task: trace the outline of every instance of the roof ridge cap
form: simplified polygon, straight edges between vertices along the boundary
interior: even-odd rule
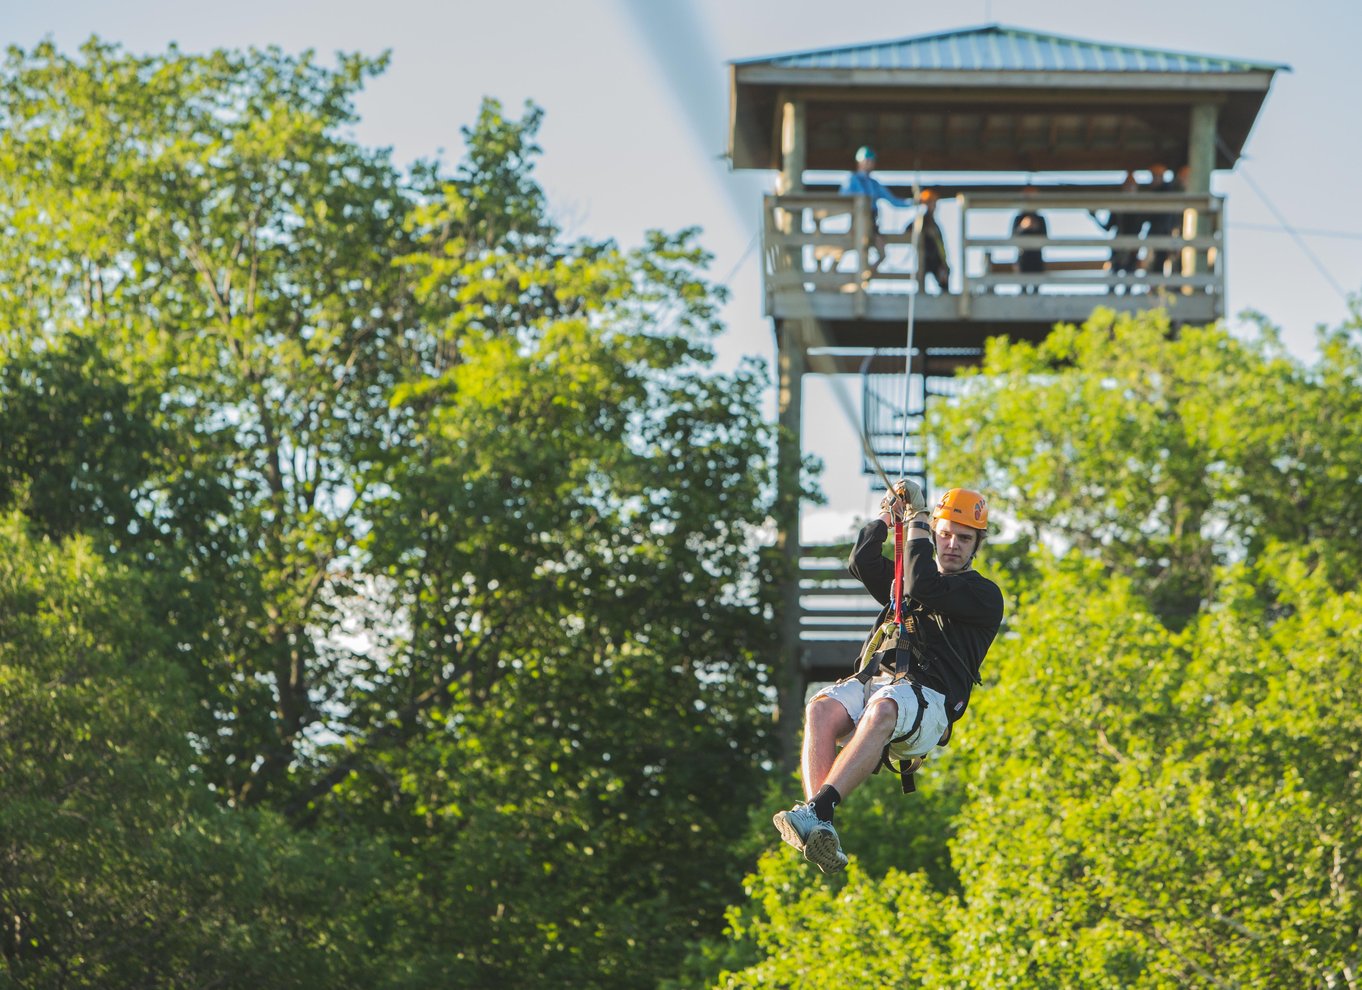
[[[1225,63],[1255,70],[1291,71],[1290,66],[1283,63],[1261,62],[1239,57],[1153,47],[1130,43],[1089,39],[1032,28],[1020,27],[999,22],[990,22],[970,27],[948,29],[916,35],[798,50],[769,55],[732,60],[730,65],[744,65],[816,55],[851,52],[897,45],[922,43],[947,38],[989,33],[1008,34],[1124,52],[1153,53],[1159,55]]]

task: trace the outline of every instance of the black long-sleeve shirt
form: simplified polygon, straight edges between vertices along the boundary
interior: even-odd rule
[[[979,668],[1000,627],[1004,612],[1004,600],[998,585],[971,569],[952,574],[941,574],[934,559],[934,546],[931,537],[908,538],[904,577],[905,611],[915,617],[913,642],[920,648],[919,662],[914,667],[915,680],[944,694],[948,716],[953,723],[965,712],[973,684],[979,682]],[[849,562],[849,570],[883,607],[875,628],[889,618],[895,566],[880,553],[889,528],[877,518],[862,527]]]

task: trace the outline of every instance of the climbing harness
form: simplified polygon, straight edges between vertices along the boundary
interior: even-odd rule
[[[907,683],[915,695],[917,707],[913,720],[906,731],[888,740],[882,751],[874,773],[885,767],[900,777],[903,794],[912,793],[915,789],[913,775],[923,762],[923,757],[908,757],[894,753],[897,746],[919,735],[927,704],[922,688],[914,676],[914,657],[920,664],[925,660],[915,642],[917,615],[909,615],[902,625],[893,619],[885,621],[872,634],[863,650],[855,677],[863,686],[867,699],[874,689],[873,680],[882,671],[891,675],[891,684]],[[949,726],[936,745],[945,745],[951,732]]]
[[[886,767],[900,777],[903,794],[915,792],[914,774],[923,762],[923,757],[899,756],[898,766],[894,762],[894,748],[920,733],[927,702],[914,673],[929,662],[917,641],[919,615],[907,613],[904,594],[905,544],[905,527],[902,513],[895,507],[890,510],[894,521],[895,560],[891,599],[891,615],[869,637],[859,658],[855,678],[862,683],[868,699],[874,677],[882,671],[892,674],[892,683],[907,683],[915,695],[917,708],[912,722],[905,732],[887,741],[874,772]],[[906,497],[906,485],[901,481],[892,489],[899,498]],[[944,745],[950,734],[950,726],[936,745]]]

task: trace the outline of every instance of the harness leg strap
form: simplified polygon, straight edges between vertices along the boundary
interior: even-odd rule
[[[908,730],[903,734],[890,740],[884,748],[873,773],[878,773],[881,767],[885,767],[900,776],[903,794],[910,794],[916,790],[913,775],[923,762],[921,757],[903,758],[896,768],[890,755],[890,750],[893,745],[906,740],[918,733],[925,714],[926,700],[921,688],[915,681],[909,681],[918,703],[916,714]]]

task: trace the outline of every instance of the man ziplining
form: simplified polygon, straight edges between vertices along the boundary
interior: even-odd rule
[[[874,629],[867,637],[857,673],[818,692],[808,703],[800,769],[806,801],[772,817],[783,839],[826,873],[839,872],[848,863],[833,822],[835,808],[883,764],[902,774],[905,792],[911,790],[911,775],[936,745],[944,744],[952,726],[965,711],[982,662],[1001,625],[1005,605],[999,586],[971,568],[987,534],[987,505],[981,494],[967,489],[950,489],[929,515],[922,489],[910,480],[901,481],[883,498],[880,515],[861,528],[848,568],[883,607]],[[896,562],[890,563],[880,552],[892,524],[896,533]]]

